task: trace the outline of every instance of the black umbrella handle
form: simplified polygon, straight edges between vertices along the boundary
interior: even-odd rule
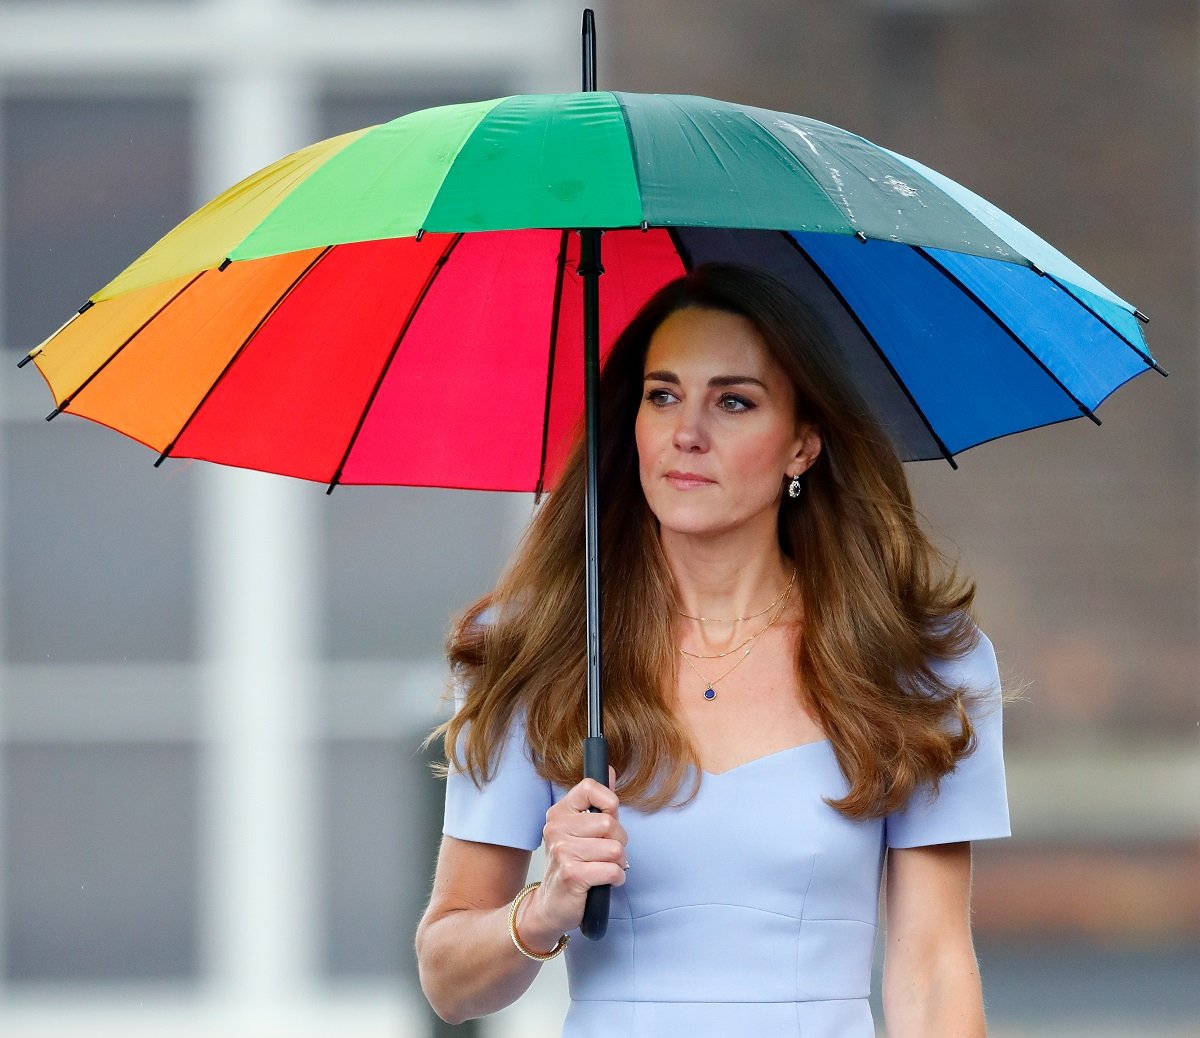
[[[586,899],[584,913],[580,928],[583,935],[592,940],[598,940],[604,937],[607,929],[610,907],[611,885],[590,887]],[[585,738],[584,743],[584,777],[592,779],[607,787],[609,782],[608,748],[606,739],[602,736]],[[589,811],[598,812],[599,808],[591,807]]]

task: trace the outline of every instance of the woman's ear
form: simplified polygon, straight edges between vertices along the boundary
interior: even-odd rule
[[[787,475],[792,476],[798,476],[809,469],[820,454],[822,447],[822,441],[821,436],[816,426],[810,423],[804,422],[799,426],[795,452],[792,460],[787,467]]]

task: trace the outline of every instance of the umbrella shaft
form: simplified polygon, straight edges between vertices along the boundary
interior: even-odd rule
[[[600,369],[599,354],[599,278],[602,271],[600,260],[600,230],[584,228],[581,232],[579,275],[583,278],[584,300],[585,432],[587,468],[585,506],[585,572],[587,659],[588,738],[584,742],[585,777],[608,785],[608,763],[607,744],[602,733],[601,667],[601,618],[599,546],[598,451],[598,404]],[[609,918],[611,886],[603,885],[589,889],[580,930],[589,940],[599,940],[605,935]]]
[[[581,232],[581,247],[579,273],[583,279],[584,301],[584,367],[586,460],[585,527],[585,570],[588,724],[588,737],[602,736],[600,627],[601,622],[599,540],[598,443],[598,402],[600,371],[599,348],[599,279],[602,269],[600,262],[600,231],[585,228]]]

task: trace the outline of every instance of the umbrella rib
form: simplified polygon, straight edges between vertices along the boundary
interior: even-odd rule
[[[18,363],[16,368],[21,369],[41,355],[46,345],[56,338],[80,317],[95,305],[93,299],[89,299],[52,334],[36,347],[26,353]]]
[[[844,309],[888,371],[898,387],[907,399],[944,458],[954,470],[958,467],[953,455],[936,431],[924,412],[874,336],[857,313],[849,304],[840,290],[790,232],[780,232],[785,239],[812,268],[825,284]]]
[[[458,232],[451,240],[441,255],[435,262],[407,315],[365,404],[361,410],[359,417],[331,481],[325,490],[328,496],[340,482],[344,468],[361,432],[368,414],[379,392],[404,338],[425,298],[456,247],[463,237],[463,232]]]
[[[1101,421],[1088,406],[1079,399],[1048,366],[1013,330],[997,313],[982,300],[978,294],[924,248],[919,246],[912,246],[914,252],[927,261],[967,297],[1005,333],[1046,375],[1073,402],[1083,415],[1099,426]]]
[[[564,280],[569,231],[563,229],[561,233],[552,306],[551,324],[550,328],[542,437],[538,474],[535,490],[535,504],[539,503],[543,492],[548,443],[553,382],[562,294]]]
[[[200,271],[167,300],[112,352],[106,360],[98,367],[73,391],[66,396],[45,418],[48,422],[67,409],[77,396],[93,382],[108,366],[150,323],[156,319],[207,271]],[[90,300],[80,311],[78,317],[92,307],[94,301]]]
[[[690,250],[684,246],[676,228],[672,227],[666,228],[669,237],[683,265],[686,272],[690,273],[694,267],[694,262]]]
[[[326,246],[306,266],[260,318],[250,332],[234,352],[218,376],[213,381],[200,400],[155,462],[155,467],[159,466],[169,457],[178,441],[185,433],[199,412],[231,369],[234,364],[263,326],[300,284],[329,253],[334,246]]]
[[[1043,272],[1043,275],[1055,283],[1084,309],[1125,343],[1151,368],[1166,378],[1169,374],[1150,354],[1139,347],[1088,304],[1072,291],[1070,287],[1053,274]]]

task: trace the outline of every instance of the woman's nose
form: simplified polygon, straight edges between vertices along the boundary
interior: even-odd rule
[[[704,426],[702,414],[695,410],[685,406],[679,410],[673,437],[674,446],[679,450],[692,452],[706,450],[708,442],[707,432]]]

